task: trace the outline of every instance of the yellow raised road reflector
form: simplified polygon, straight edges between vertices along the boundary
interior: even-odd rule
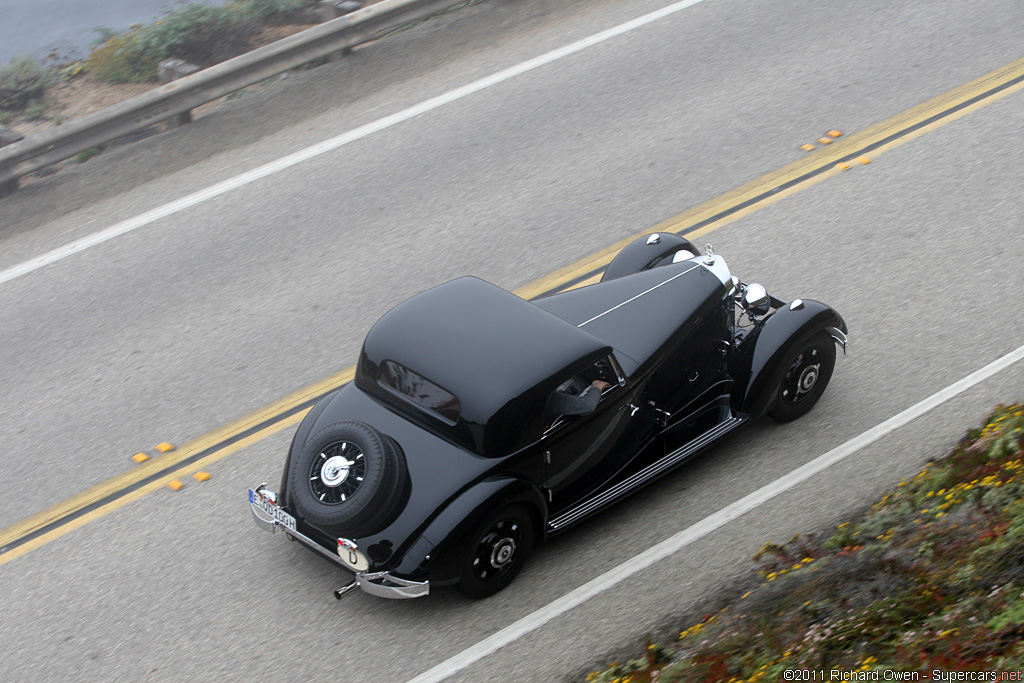
[[[858,162],[863,165],[866,165],[872,162],[872,159],[866,156],[862,156],[857,159]]]
[[[816,145],[808,143],[808,144],[801,145],[799,149],[806,152],[809,151],[816,149]]]
[[[832,138],[837,138],[842,136],[843,134],[841,131],[837,130],[829,130],[826,135]]]
[[[848,170],[852,167],[849,163],[843,162],[839,162],[841,163],[837,163],[835,167],[841,170]]]
[[[204,471],[198,471],[191,476],[199,482],[210,480],[211,476],[208,472]]]
[[[150,458],[150,456],[144,452],[140,452],[130,457],[135,463],[140,463],[144,462]]]
[[[167,487],[173,491],[177,491],[183,488],[184,484],[179,480],[176,479],[168,482]]]
[[[155,447],[158,452],[165,453],[171,451],[175,449],[174,445],[168,442],[164,442],[159,444]]]
[[[830,144],[834,141],[832,138],[825,136],[826,137],[819,138],[817,142],[818,142],[823,145],[827,145]]]

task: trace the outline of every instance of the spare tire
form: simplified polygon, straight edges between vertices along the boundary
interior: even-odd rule
[[[404,506],[408,487],[407,469],[404,457],[396,442],[364,423],[348,421],[333,424],[313,434],[291,464],[288,479],[289,498],[301,518],[331,535],[358,538],[379,532],[392,522]]]

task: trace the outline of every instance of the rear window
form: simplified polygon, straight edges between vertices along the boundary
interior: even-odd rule
[[[460,417],[461,407],[458,399],[451,393],[413,371],[394,361],[386,360],[381,364],[378,375],[378,384],[402,398],[408,400],[450,425],[455,425]]]

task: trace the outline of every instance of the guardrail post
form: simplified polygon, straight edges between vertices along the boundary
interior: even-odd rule
[[[161,61],[158,66],[158,76],[161,83],[166,84],[194,73],[200,70],[199,66],[184,61],[180,59],[172,58]],[[166,121],[166,129],[172,129],[191,122],[192,120],[190,110],[173,116]]]
[[[318,11],[322,22],[329,21],[362,8],[362,3],[357,0],[321,0],[318,4]],[[351,53],[351,48],[344,49],[333,53],[327,56],[330,61],[337,61]]]
[[[0,148],[19,141],[24,138],[21,134],[7,127],[0,125]],[[0,198],[8,196],[14,193],[18,188],[18,178],[16,177],[0,183]],[[0,170],[4,170],[1,166]]]

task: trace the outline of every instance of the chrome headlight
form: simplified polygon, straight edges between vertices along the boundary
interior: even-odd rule
[[[768,313],[771,305],[769,296],[765,288],[761,285],[757,283],[747,284],[743,297],[743,304],[748,313],[755,315],[764,315]]]

